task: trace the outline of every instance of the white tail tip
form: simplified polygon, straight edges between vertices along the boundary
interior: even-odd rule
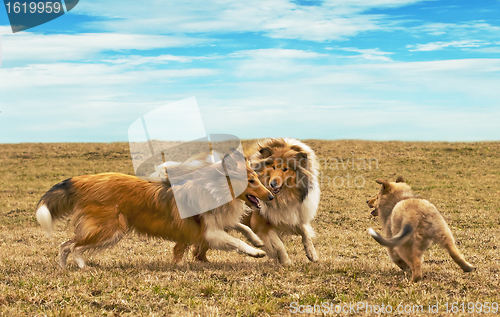
[[[43,205],[37,209],[36,213],[36,217],[39,223],[49,238],[52,236],[53,229],[52,222],[52,217],[50,212],[46,206],[44,205]]]
[[[370,229],[369,227],[368,232],[372,237],[374,237],[378,236],[376,232],[371,228]]]

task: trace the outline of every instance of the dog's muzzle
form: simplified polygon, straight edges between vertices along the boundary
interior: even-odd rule
[[[281,189],[281,186],[278,187],[278,185],[276,179],[275,179],[271,181],[270,184],[272,194],[276,195]]]

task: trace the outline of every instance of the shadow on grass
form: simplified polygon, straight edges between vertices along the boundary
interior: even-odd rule
[[[87,259],[85,268],[81,269],[73,262],[71,258],[68,258],[68,265],[66,270],[71,271],[76,271],[90,269],[108,271],[112,270],[135,271],[166,272],[192,271],[193,272],[203,272],[207,270],[228,271],[256,270],[262,272],[274,272],[279,269],[286,269],[273,261],[257,262],[219,262],[215,261],[209,262],[195,262],[191,260],[185,260],[179,264],[175,264],[169,261],[155,260],[150,261],[142,259],[128,261],[118,260],[107,261],[103,259]],[[56,262],[50,263],[59,266]]]

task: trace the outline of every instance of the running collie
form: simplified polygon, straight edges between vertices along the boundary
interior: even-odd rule
[[[274,197],[261,183],[247,161],[242,159],[239,164],[246,164],[246,168],[248,184],[246,189],[235,199],[219,207],[199,215],[182,219],[179,214],[170,181],[148,181],[132,176],[116,173],[107,173],[74,177],[61,182],[52,187],[41,199],[37,207],[36,218],[49,237],[52,235],[53,221],[70,215],[74,224],[75,236],[60,245],[59,263],[64,269],[69,254],[73,253],[74,260],[81,269],[85,263],[82,255],[84,251],[101,249],[115,245],[130,230],[149,236],[162,238],[176,242],[173,249],[174,263],[179,263],[188,247],[194,244],[221,250],[234,250],[255,257],[264,257],[266,252],[252,247],[240,240],[229,235],[224,229],[234,228],[244,233],[254,245],[261,246],[262,242],[249,228],[239,223],[242,217],[251,210],[249,206],[259,209],[262,201],[271,201]],[[176,193],[181,193],[188,204],[199,206],[206,200],[212,199],[215,192],[224,185],[195,177],[175,186]],[[238,161],[233,156],[242,154],[234,151],[232,156],[227,155],[221,164],[203,165],[205,176],[225,173],[226,177],[213,177],[208,179],[226,180],[228,173],[237,169]]]
[[[253,168],[257,173],[261,182],[269,189],[276,198],[272,201],[266,202],[261,209],[253,210],[251,217],[247,217],[242,221],[249,225],[264,243],[264,249],[269,257],[273,258],[283,265],[291,264],[290,260],[284,245],[279,236],[280,233],[289,233],[301,236],[306,255],[310,261],[318,261],[318,257],[312,241],[314,231],[310,223],[315,216],[320,199],[320,189],[318,181],[319,166],[315,153],[309,146],[298,140],[290,138],[272,138],[258,141],[246,154]]]

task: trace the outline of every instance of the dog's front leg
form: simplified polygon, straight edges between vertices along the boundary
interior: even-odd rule
[[[271,224],[263,217],[262,217],[258,211],[253,211],[250,223],[252,229],[263,242],[265,250],[268,256],[276,260],[281,264],[285,266],[292,264],[286,251],[285,247],[283,243],[276,232]]]
[[[317,262],[319,259],[316,251],[314,246],[312,242],[312,238],[314,237],[314,232],[310,224],[304,224],[300,226],[300,233],[302,237],[302,243],[303,243],[306,254],[309,260],[313,262]]]
[[[205,240],[207,241],[211,248],[228,251],[235,250],[241,253],[244,253],[250,256],[258,258],[264,257],[266,254],[264,251],[254,248],[242,241],[229,235],[228,233],[223,230],[207,229],[205,233]]]
[[[258,247],[263,247],[264,245],[263,241],[247,226],[243,224],[239,223],[233,228],[235,229],[241,233],[251,242],[253,246]]]
[[[277,258],[280,263],[281,264],[285,266],[291,265],[292,264],[291,260],[290,260],[285,247],[276,230],[272,229],[268,231],[267,235],[269,239],[269,248],[273,250],[274,250],[275,258]]]

